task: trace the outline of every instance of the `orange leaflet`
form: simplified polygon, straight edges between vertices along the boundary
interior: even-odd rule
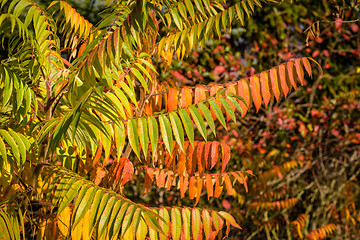
[[[92,166],[95,166],[100,158],[102,153],[102,148],[103,146],[102,141],[99,141],[99,146],[97,150],[92,164],[94,165]]]
[[[181,150],[181,152],[178,163],[178,167],[177,171],[178,175],[183,175],[184,172],[186,167],[186,157],[185,153],[186,153],[188,148],[191,147],[189,141],[185,141],[184,144],[184,148],[185,152],[184,154]]]
[[[161,111],[162,105],[162,96],[163,96],[161,93],[160,95],[156,95],[155,97],[154,110],[156,112]],[[157,90],[157,92],[162,92],[162,88],[161,85],[158,85]]]
[[[197,146],[197,152],[196,150],[197,155],[198,169],[199,174],[201,175],[203,173],[205,164],[204,159],[202,156],[203,154],[202,155],[204,148],[205,142],[199,142]]]
[[[191,174],[196,166],[196,163],[193,167],[193,154],[197,144],[197,142],[194,142],[194,146],[193,147],[190,145],[187,152],[187,157],[186,162],[187,170],[188,174]]]
[[[263,71],[260,75],[261,90],[263,99],[264,100],[265,108],[267,107],[270,100],[271,99],[270,84],[268,73],[268,72]]]
[[[86,49],[87,43],[88,42],[85,42],[82,44],[81,45],[78,52],[78,56],[81,56],[85,49]]]
[[[225,173],[220,174],[222,175],[224,180],[228,195],[233,195],[233,190],[231,182],[229,176]]]
[[[279,85],[277,73],[277,68],[274,68],[270,69],[270,77],[271,79],[272,91],[277,101],[279,101],[280,94],[280,90]]]
[[[302,60],[304,66],[309,76],[312,77],[312,69],[310,63],[311,62],[309,62],[307,57],[303,57]]]
[[[209,158],[211,146],[212,142],[208,141],[210,142],[206,142],[204,152],[205,150],[204,155],[204,159],[207,171],[210,167],[210,158]]]
[[[217,141],[213,141],[211,147],[211,164],[210,169],[212,169],[216,164],[218,160],[218,150],[219,142]]]
[[[156,177],[157,185],[160,189],[161,188],[165,186],[165,172],[162,168],[160,171],[159,169],[160,173],[157,171],[154,173],[158,175]]]
[[[297,59],[295,59],[295,66],[297,74],[297,76],[302,86],[304,83],[304,73],[303,69],[301,65],[301,59],[299,58]]]
[[[230,148],[227,144],[223,143],[221,143],[222,151],[222,172],[224,172],[227,164],[228,164],[228,163],[230,159]]]
[[[122,185],[123,185],[130,180],[131,180],[134,172],[134,168],[132,162],[128,160],[128,162],[127,160],[124,166],[123,175]]]
[[[195,177],[193,176],[191,176],[189,183],[189,195],[190,199],[193,199],[195,197],[197,190],[196,186],[195,185]]]
[[[279,69],[280,81],[283,92],[285,96],[286,97],[289,91],[289,88],[286,81],[286,71],[285,71],[286,69],[285,64],[281,64],[279,67]]]
[[[154,113],[152,104],[153,102],[151,101],[150,103],[147,99],[147,103],[145,103],[144,107],[144,111],[146,115],[152,115]]]
[[[215,186],[214,197],[218,198],[220,196],[223,189],[222,185],[221,187],[219,182],[218,175],[216,174],[214,175],[215,181]]]
[[[184,87],[181,91],[181,101],[180,99],[181,107],[183,108],[188,106],[192,104],[192,90],[188,87]]]
[[[206,88],[204,86],[200,85],[195,88],[195,104],[206,99],[207,98],[206,95]]]
[[[152,168],[146,168],[145,177],[145,185],[144,183],[145,187],[144,194],[147,193],[150,188],[151,187],[154,176],[154,172]]]
[[[182,199],[185,195],[186,190],[187,192],[189,182],[188,181],[188,177],[180,176],[179,183],[180,181],[180,189],[181,197]]]
[[[246,192],[248,192],[248,188],[246,179],[243,174],[239,171],[237,172],[232,172],[232,174],[239,182],[240,183],[244,185]]]
[[[252,76],[250,79],[250,84],[252,97],[257,111],[258,111],[261,105],[261,101],[262,101],[261,97],[260,88],[260,82],[258,77],[256,76]]]
[[[206,174],[206,184],[208,199],[213,196],[213,185],[212,178],[210,174]]]
[[[173,180],[171,174],[172,176],[171,172],[167,172],[166,176],[167,175],[166,185],[167,191],[170,191],[171,187],[173,184]]]
[[[168,111],[173,111],[177,109],[178,101],[178,93],[176,89],[175,88],[171,88],[168,93],[168,97],[167,101],[168,107]]]
[[[195,207],[199,201],[199,200],[201,196],[203,185],[203,179],[201,178],[199,178],[197,182],[197,189],[196,196]]]
[[[242,80],[238,82],[238,95],[243,98],[246,104],[246,105],[241,101],[239,99],[239,103],[243,111],[243,112],[241,115],[243,118],[250,107],[250,99],[251,101],[250,95],[250,91],[248,83],[246,80]]]
[[[297,87],[296,82],[294,78],[293,71],[294,62],[293,61],[289,61],[288,63],[287,61],[287,70],[289,78],[289,80],[291,84],[294,88],[296,91]]]

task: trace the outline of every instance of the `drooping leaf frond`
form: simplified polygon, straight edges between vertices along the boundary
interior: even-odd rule
[[[330,223],[315,230],[309,233],[305,236],[305,239],[318,240],[327,238],[330,235],[335,232],[336,228],[337,228],[335,224],[331,223]]]
[[[44,193],[47,197],[47,200],[52,202],[53,206],[57,206],[57,213],[58,217],[72,202],[74,206],[71,215],[71,223],[65,223],[72,227],[70,232],[81,231],[85,239],[89,239],[93,232],[98,238],[107,237],[110,239],[115,239],[119,236],[124,236],[127,231],[137,232],[143,226],[138,224],[142,220],[152,229],[161,233],[161,229],[156,218],[156,214],[151,210],[142,205],[136,204],[116,193],[107,189],[101,188],[95,185],[95,184],[68,170],[63,168],[52,167],[48,169],[50,172],[44,182],[48,184],[48,188],[44,189]],[[81,228],[76,228],[79,223]]]

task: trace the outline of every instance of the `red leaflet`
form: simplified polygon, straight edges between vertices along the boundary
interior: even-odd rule
[[[280,81],[283,92],[285,96],[286,97],[289,91],[289,88],[286,81],[286,71],[285,64],[281,64],[279,67],[279,69]]]
[[[122,185],[123,185],[130,180],[131,180],[134,172],[134,168],[132,162],[128,160],[127,162],[126,160],[123,171],[123,176]]]
[[[176,89],[174,88],[172,88],[169,90],[167,102],[168,106],[168,109],[169,111],[173,111],[177,109],[178,101],[178,94]]]
[[[291,84],[294,88],[296,90],[297,88],[296,81],[295,81],[293,73],[294,73],[293,70],[294,63],[293,61],[289,61],[288,63],[287,61],[287,70],[289,78],[289,80]]]
[[[218,150],[219,142],[217,141],[213,141],[211,147],[211,164],[210,169],[212,169],[216,164],[218,160]]]
[[[265,108],[267,107],[270,100],[271,99],[270,84],[268,73],[264,71],[260,75],[261,90],[263,99],[264,100]]]
[[[271,69],[270,70],[270,74],[272,89],[272,91],[277,101],[279,101],[280,93],[278,78],[277,73],[277,68],[273,68]]]
[[[260,82],[258,77],[256,76],[252,76],[250,79],[250,83],[252,98],[257,111],[258,111],[261,105],[261,100],[262,102],[260,91]]]

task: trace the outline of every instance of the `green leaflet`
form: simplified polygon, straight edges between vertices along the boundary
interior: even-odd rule
[[[85,214],[88,209],[89,209],[91,204],[92,204],[96,191],[96,189],[94,188],[89,188],[89,186],[84,186],[81,190],[77,198],[74,212],[73,217],[73,228],[75,228],[75,227],[79,221]]]
[[[202,214],[203,218],[202,216],[204,230],[205,236],[208,240],[211,232],[211,222],[212,222],[209,212],[207,210],[203,209],[202,213],[204,214]]]
[[[148,71],[140,64],[139,63],[135,63],[135,64],[147,77],[152,83],[153,81],[153,80],[150,75]]]
[[[227,94],[227,99],[238,109],[241,114],[243,113],[243,111],[240,105],[232,96],[228,95]]]
[[[122,223],[121,232],[122,237],[126,232],[130,226],[132,222],[132,218],[136,209],[133,205],[130,205],[125,214],[125,215]]]
[[[139,70],[135,68],[131,68],[131,71],[134,75],[140,82],[143,87],[144,87],[147,92],[149,92],[148,87],[148,83],[147,85],[146,81],[142,75],[139,71]]]
[[[179,114],[183,123],[186,133],[191,144],[193,146],[194,139],[194,135],[193,124],[191,119],[189,115],[186,110],[182,109],[180,109],[179,112]]]
[[[116,96],[117,96],[122,104],[125,108],[128,113],[128,114],[132,114],[132,109],[128,100],[126,96],[123,91],[115,87],[114,89],[115,91]],[[126,116],[124,112],[123,115],[123,119],[126,119]],[[120,108],[119,105],[118,107]]]
[[[148,133],[148,127],[147,122],[145,118],[141,118],[139,119],[138,120],[138,129],[139,133],[140,141],[145,158],[147,156],[149,140]]]
[[[189,109],[192,117],[200,133],[203,137],[205,141],[207,141],[207,137],[205,124],[204,120],[199,112],[194,106],[190,106]]]
[[[117,200],[115,203],[111,213],[111,215],[107,225],[108,225],[108,232],[109,236],[115,237],[114,236],[118,234],[114,232],[114,226],[116,218],[121,207],[124,203],[123,201]]]
[[[124,110],[123,105],[120,101],[119,98],[116,97],[116,95],[110,92],[109,91],[106,95],[106,97],[110,99],[112,103],[117,110],[117,111],[120,115],[123,118],[121,119],[126,119],[126,116]],[[118,91],[122,91],[116,88],[114,89],[117,89]],[[130,111],[128,108],[127,111]],[[128,107],[130,107],[129,105],[128,103]],[[119,94],[121,94],[120,92]]]
[[[143,240],[145,240],[148,230],[146,223],[144,219],[143,215],[142,213],[140,220],[139,227],[137,229],[136,235],[136,239]]]
[[[25,138],[23,139],[19,136],[22,135],[15,132],[11,129],[9,129],[9,131],[11,135],[14,139],[18,146],[22,161],[21,163],[21,167],[25,162],[26,160],[26,156],[27,150],[28,149],[26,145],[29,145],[28,140]]]
[[[164,143],[170,155],[172,155],[173,141],[173,137],[169,120],[166,115],[161,115],[159,116],[160,128],[161,132]]]
[[[158,129],[158,125],[156,120],[153,116],[149,116],[147,120],[148,124],[148,127],[150,138],[152,149],[152,156],[153,158],[156,153],[156,152],[158,141],[158,135],[159,137]]]
[[[217,103],[216,103],[214,99],[209,99],[209,101],[211,108],[214,112],[216,116],[220,122],[224,127],[226,130],[226,123],[223,115],[220,108]]]
[[[137,122],[133,119],[131,119],[127,121],[127,132],[129,139],[130,144],[136,155],[141,162],[141,160],[139,150],[139,144],[138,129]]]
[[[103,233],[107,226],[107,224],[109,220],[112,213],[112,210],[116,201],[116,199],[115,197],[111,197],[107,202],[105,207],[104,211],[103,211],[99,221],[98,228],[98,234],[99,238],[101,238]]]
[[[172,208],[171,213],[172,232],[172,237],[174,240],[178,240],[180,237],[182,225],[181,214],[178,208]]]
[[[69,189],[66,193],[66,195],[61,198],[61,201],[58,210],[58,215],[70,204],[78,193],[78,191],[82,185],[82,180],[78,180],[70,185],[69,183],[70,188]]]
[[[133,235],[137,234],[136,233],[136,231],[139,225],[141,217],[141,209],[139,208],[138,207],[135,211],[134,215],[133,216],[132,222],[133,226]]]
[[[180,118],[178,116],[175,112],[170,112],[169,116],[171,123],[173,131],[175,138],[181,149],[184,153],[184,133]]]
[[[128,209],[130,203],[124,202],[121,207],[119,211],[116,216],[113,229],[114,235],[112,239],[117,239],[117,236],[120,231],[122,222],[127,209]]]
[[[191,210],[190,212],[189,208],[183,208],[182,211],[183,224],[184,234],[186,240],[189,240],[191,235]]]
[[[119,123],[114,125],[115,131],[114,133],[115,143],[117,151],[118,158],[120,158],[121,155],[124,148],[126,139],[126,135],[125,128],[123,122],[120,121]]]
[[[220,101],[228,114],[230,115],[234,122],[236,122],[236,117],[234,112],[231,106],[223,97],[219,97]]]
[[[165,220],[159,222],[160,227],[162,228],[165,234],[166,235],[160,235],[160,240],[166,240],[168,237],[170,229],[170,226],[167,224],[164,223],[170,223],[170,218],[168,210],[166,208],[162,208],[160,209],[159,210],[159,216],[163,218]]]
[[[211,115],[211,113],[209,109],[205,106],[205,104],[200,102],[199,104],[198,102],[198,105],[205,118],[211,129],[214,134],[215,138],[216,137],[216,133],[214,121]]]
[[[3,139],[7,140],[6,141],[9,145],[11,148],[12,152],[19,165],[20,163],[20,154],[19,149],[15,141],[12,137],[6,130],[0,129],[0,135],[2,135]]]
[[[136,96],[134,91],[131,90],[127,84],[123,81],[119,81],[120,84],[122,88],[126,93],[129,97],[130,99],[134,104],[138,109],[138,104],[136,100]]]

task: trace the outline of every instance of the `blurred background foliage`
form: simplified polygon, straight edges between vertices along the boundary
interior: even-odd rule
[[[251,112],[231,127],[231,131],[224,131],[218,138],[232,146],[232,158],[229,164],[239,170],[252,170],[256,178],[250,179],[248,194],[243,187],[234,187],[235,197],[227,196],[217,199],[201,198],[199,207],[229,211],[243,227],[242,231],[232,230],[230,239],[357,239],[360,233],[360,68],[359,60],[360,46],[360,2],[356,0],[321,0],[317,1],[303,0],[284,0],[268,4],[263,9],[258,9],[252,18],[246,22],[245,27],[233,26],[231,32],[209,42],[207,47],[194,52],[190,58],[174,61],[169,71],[159,73],[165,84],[174,85],[178,83],[192,85],[203,83],[232,81],[270,68],[295,57],[313,57],[322,67],[306,85],[291,93],[289,97],[279,103],[272,102],[267,109],[262,108],[258,114]],[[178,191],[153,190],[143,196],[140,184],[135,179],[128,186],[132,198],[150,205],[177,205],[181,200]],[[89,22],[96,23],[100,20],[105,1],[89,0],[91,1],[69,1]],[[41,0],[44,4],[49,1]]]

